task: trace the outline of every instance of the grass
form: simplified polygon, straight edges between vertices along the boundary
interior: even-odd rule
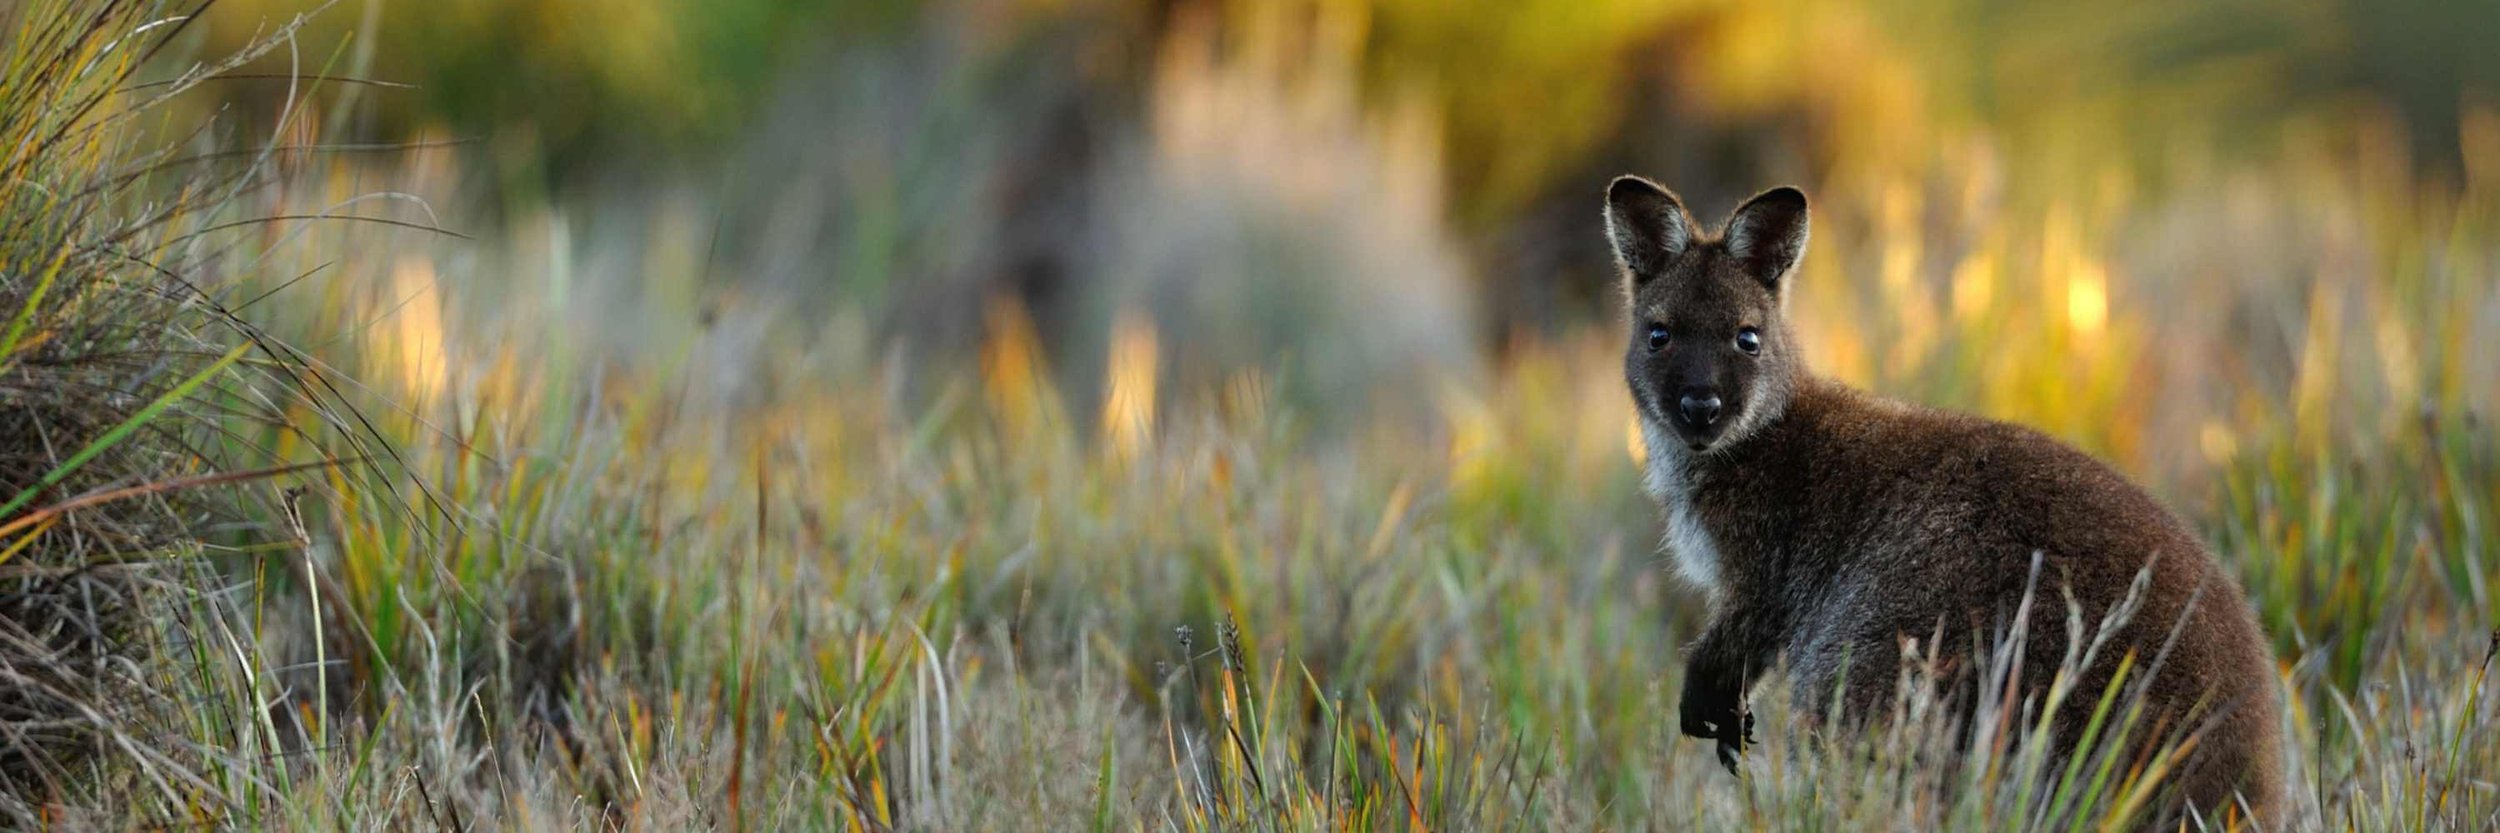
[[[787,313],[780,295],[706,280],[682,216],[579,243],[564,208],[516,217],[478,243],[442,238],[430,213],[355,195],[435,189],[450,149],[417,147],[395,166],[326,159],[276,173],[265,153],[188,177],[139,175],[176,160],[105,124],[132,64],[86,60],[163,9],[113,4],[90,26],[52,4],[21,7],[6,66],[5,148],[64,134],[3,183],[0,399],[0,569],[25,607],[0,606],[0,680],[20,687],[41,658],[77,683],[0,692],[0,720],[20,725],[0,793],[15,824],[264,829],[1544,829],[2124,829],[2168,760],[2098,752],[2058,762],[2000,741],[2036,731],[2023,703],[1982,704],[1980,738],[1951,750],[1918,679],[1883,732],[1810,742],[1776,684],[1758,702],[1764,744],[1734,777],[1673,729],[1681,646],[1702,622],[1701,600],[1667,580],[1627,435],[1613,334],[1602,324],[1517,339],[1479,372],[1425,380],[1425,400],[1346,414],[1293,395],[1292,365],[1204,373],[1183,363],[1186,338],[1139,312],[1100,360],[1101,392],[1058,383],[1091,360],[1044,338],[1013,304],[994,304],[972,360],[922,366]],[[2244,579],[2278,645],[2302,826],[2360,830],[2486,829],[2500,812],[2500,730],[2492,700],[2500,441],[2487,424],[2499,191],[2431,186],[2315,157],[2267,178],[2269,205],[2352,205],[2352,213],[2257,213],[2260,243],[2369,264],[2369,282],[2295,270],[2237,281],[2157,281],[2192,258],[2120,220],[2010,208],[1969,228],[1923,229],[1913,187],[1831,199],[1799,306],[1822,367],[1890,392],[2042,424],[2160,485]],[[2177,728],[2143,724],[2120,688],[2086,692],[2109,750]],[[2250,213],[2163,202],[2140,213],[2227,228]],[[637,243],[649,249],[620,267],[575,256]]]
[[[1694,611],[1658,579],[1626,468],[1579,484],[1550,483],[1570,455],[1541,409],[1501,410],[1477,459],[1367,444],[1357,465],[1335,466],[1242,382],[1243,393],[1167,419],[1152,444],[1124,453],[1086,441],[1045,388],[1008,385],[995,369],[987,386],[920,413],[876,401],[872,383],[754,408],[705,409],[680,378],[599,380],[600,393],[539,428],[479,419],[403,448],[413,469],[396,487],[433,483],[448,512],[417,511],[343,472],[310,500],[313,619],[263,631],[269,668],[343,656],[335,751],[301,763],[300,783],[257,804],[298,827],[381,826],[469,819],[528,826],[1013,827],[1026,818],[1103,819],[1109,827],[1344,829],[1622,825],[1855,827],[1908,818],[1968,829],[2093,827],[2154,769],[2112,758],[1979,767],[1976,786],[1936,783],[1929,740],[1913,728],[1822,751],[1799,745],[1780,696],[1764,705],[1769,744],[1739,782],[1671,731],[1677,634]],[[2486,638],[2433,615],[2455,588],[2380,551],[2343,552],[2267,525],[2262,509],[2229,521],[2243,564],[2268,547],[2349,559],[2325,578],[2254,582],[2294,648],[2286,653],[2310,810],[2361,829],[2475,826],[2493,810]],[[1511,386],[1567,386],[1559,359],[1506,372]],[[2077,692],[2100,700],[2112,734],[2132,725],[2112,692]],[[2342,525],[2385,523],[2366,503],[2320,515]],[[306,697],[311,685],[267,683],[259,698]],[[2367,590],[2384,600],[2367,620],[2343,598]],[[2309,597],[2337,600],[2304,620],[2283,615]],[[482,384],[480,403],[516,394]],[[525,376],[508,387],[561,391]]]
[[[209,584],[198,567],[201,486],[241,479],[212,455],[219,424],[254,420],[259,408],[211,409],[202,400],[257,384],[239,367],[249,332],[215,315],[197,285],[182,276],[215,254],[197,244],[200,193],[229,184],[213,171],[188,171],[175,152],[140,150],[123,130],[143,96],[121,94],[160,42],[131,34],[163,11],[151,3],[63,4],[36,1],[0,8],[0,31],[9,32],[0,77],[0,282],[0,522],[0,819],[29,826],[59,807],[110,804],[189,752],[152,736],[161,719],[178,707],[180,692],[152,666],[162,634],[149,626],[151,614]],[[160,88],[171,94],[196,83],[200,75],[183,75]]]

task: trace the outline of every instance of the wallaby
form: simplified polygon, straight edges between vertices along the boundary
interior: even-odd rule
[[[2073,638],[2089,641],[2112,610],[2133,598],[2132,612],[2093,655],[2050,725],[2060,756],[2074,751],[2094,706],[2128,654],[2134,663],[2120,686],[2143,697],[2142,736],[2194,734],[2157,821],[2193,810],[2207,822],[2282,824],[2279,689],[2267,642],[2240,587],[2185,524],[2112,468],[2035,430],[1881,399],[1810,374],[1784,306],[1808,241],[1808,200],[1796,188],[1773,188],[1743,203],[1715,236],[1695,227],[1678,197],[1650,180],[1626,175],[1609,184],[1604,217],[1628,298],[1630,340],[1624,370],[1647,450],[1646,488],[1664,507],[1666,539],[1677,572],[1710,596],[1711,623],[1690,650],[1680,709],[1683,734],[1713,741],[1731,769],[1752,735],[1744,695],[1765,671],[1785,662],[1801,720],[1880,721],[1892,707],[1906,638],[1927,641],[1917,662],[1967,670],[1978,657],[1973,641],[2021,627],[2018,694],[2038,711]],[[2068,627],[2069,599],[2082,613],[2080,634]]]

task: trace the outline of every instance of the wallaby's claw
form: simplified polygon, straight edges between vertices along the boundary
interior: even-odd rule
[[[1744,709],[1732,724],[1723,727],[1715,733],[1717,757],[1722,765],[1732,775],[1740,776],[1739,763],[1747,749],[1758,744],[1754,732],[1756,722],[1753,713]]]

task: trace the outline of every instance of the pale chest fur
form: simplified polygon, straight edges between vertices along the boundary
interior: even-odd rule
[[[1641,424],[1647,453],[1644,482],[1645,490],[1663,507],[1665,526],[1663,543],[1678,573],[1688,582],[1714,596],[1722,589],[1720,551],[1693,505],[1691,479],[1686,467],[1687,458],[1672,430],[1643,419]]]

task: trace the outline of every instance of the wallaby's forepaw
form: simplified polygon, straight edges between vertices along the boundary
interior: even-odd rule
[[[1732,775],[1737,775],[1739,762],[1746,749],[1759,743],[1754,736],[1755,718],[1749,710],[1743,710],[1736,723],[1742,727],[1738,731],[1721,733],[1716,739],[1716,750],[1719,761]]]
[[[1710,685],[1697,678],[1687,684],[1685,695],[1680,705],[1682,733],[1691,737],[1716,741],[1716,752],[1721,763],[1734,773],[1738,762],[1747,747],[1754,744],[1754,718],[1742,703],[1742,692],[1732,685]]]

